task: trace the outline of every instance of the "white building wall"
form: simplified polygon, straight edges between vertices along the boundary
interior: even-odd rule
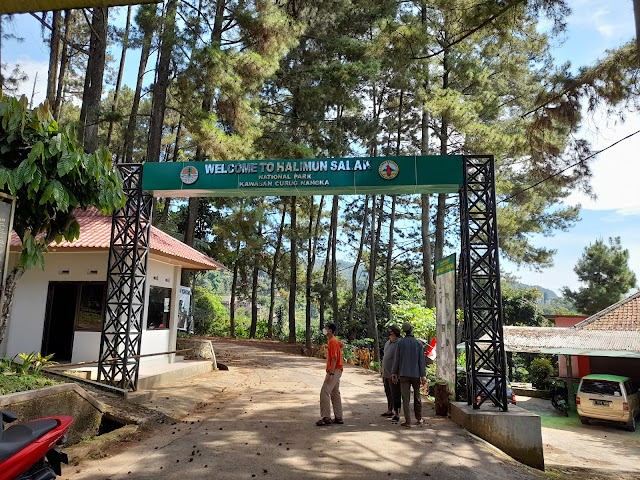
[[[12,357],[19,353],[40,352],[42,344],[49,282],[93,282],[106,281],[108,257],[108,252],[71,251],[45,253],[45,271],[36,268],[26,271],[16,289],[11,316],[5,339],[0,347],[0,356]],[[141,347],[141,354],[170,351],[175,349],[179,287],[181,267],[164,263],[150,258],[148,267],[147,296],[150,285],[158,286],[172,289],[172,300],[170,322],[170,329],[146,331],[146,305],[143,316],[143,329]],[[100,332],[77,331],[74,336],[72,363],[98,360],[100,344]],[[141,361],[168,363],[173,356],[144,357]],[[15,263],[19,255],[12,253],[10,263]]]

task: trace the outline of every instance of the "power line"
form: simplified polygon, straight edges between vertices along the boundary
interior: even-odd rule
[[[517,192],[502,200],[497,203],[505,203],[507,202],[516,196],[536,187],[541,184],[557,176],[578,165],[583,163],[601,153],[630,138],[639,133],[640,133],[640,129],[620,139],[606,147],[592,154],[585,158],[580,160],[557,172],[539,181],[532,185]]]

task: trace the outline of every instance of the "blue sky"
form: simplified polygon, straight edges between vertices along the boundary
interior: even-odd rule
[[[564,286],[574,289],[580,285],[572,269],[586,246],[601,238],[620,236],[623,247],[630,251],[630,266],[640,280],[640,139],[639,134],[601,154],[591,163],[594,174],[592,184],[598,199],[594,200],[580,194],[571,195],[566,204],[582,204],[581,221],[569,232],[558,232],[551,238],[535,237],[534,243],[558,250],[554,267],[540,273],[518,268],[506,261],[502,261],[502,269],[518,275],[523,283],[542,285],[557,292]],[[573,12],[569,19],[566,33],[554,43],[553,53],[559,63],[570,62],[574,68],[591,65],[604,55],[605,50],[617,47],[635,38],[635,30],[632,0],[568,0]],[[41,30],[37,21],[28,15],[16,15],[13,26],[6,29],[6,33],[15,33],[26,38],[23,44],[7,42],[2,47],[2,61],[11,64],[18,62],[31,78],[20,91],[30,97],[36,72],[38,72],[35,102],[41,101],[45,95],[48,64],[48,49],[42,40]],[[597,112],[586,120],[581,135],[591,141],[594,150],[599,150],[640,129],[640,115],[636,112],[623,112],[627,122],[622,122],[619,115],[610,116]],[[127,57],[127,66],[124,83],[133,87],[139,58],[139,52],[130,52]],[[123,18],[125,8],[113,9]]]

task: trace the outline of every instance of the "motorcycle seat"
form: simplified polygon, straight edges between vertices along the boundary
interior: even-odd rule
[[[12,426],[3,431],[0,431],[0,462],[4,461],[34,441],[57,427],[58,423],[55,419],[39,419]]]

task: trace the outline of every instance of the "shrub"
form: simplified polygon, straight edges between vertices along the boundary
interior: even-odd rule
[[[530,379],[534,388],[539,389],[546,389],[550,382],[548,377],[554,373],[554,369],[548,359],[536,359],[531,362],[529,370]]]
[[[194,320],[194,333],[197,335],[212,335],[221,336],[228,335],[229,331],[228,323],[229,313],[227,309],[221,304],[221,297],[213,295],[201,289],[196,289],[196,298],[193,312]]]
[[[55,380],[36,375],[24,375],[20,376],[12,375],[6,375],[0,374],[0,395],[3,395],[21,391],[32,390],[54,385],[61,383]]]

